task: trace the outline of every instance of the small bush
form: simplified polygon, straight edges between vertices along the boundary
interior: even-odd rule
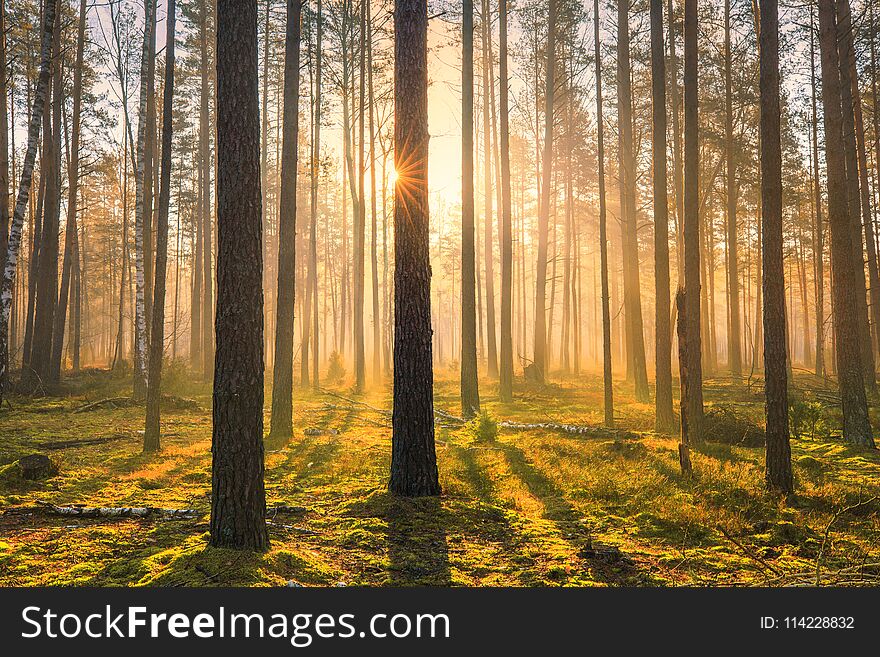
[[[340,384],[346,376],[346,370],[343,363],[343,356],[337,351],[333,351],[330,356],[327,374],[327,381],[332,384]]]
[[[822,406],[819,402],[813,401],[791,400],[789,406],[789,425],[791,438],[798,439],[808,437],[813,440],[818,436],[828,435],[829,431],[822,415]]]
[[[480,442],[492,442],[496,440],[498,433],[498,424],[496,419],[492,415],[484,411],[467,423],[466,428],[475,441]]]
[[[763,428],[739,414],[732,408],[728,406],[715,406],[706,411],[704,419],[704,436],[707,441],[747,447],[762,447],[765,443],[765,433]]]

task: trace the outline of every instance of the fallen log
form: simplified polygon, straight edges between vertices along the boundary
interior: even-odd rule
[[[129,434],[116,434],[111,436],[60,441],[53,441],[42,443],[38,443],[36,446],[43,450],[52,451],[70,448],[74,448],[86,446],[99,445],[132,438]]]
[[[193,519],[203,515],[200,511],[193,509],[171,509],[152,507],[89,507],[82,505],[59,506],[43,502],[37,502],[35,506],[12,507],[4,510],[3,515],[33,515],[117,519],[136,518]]]

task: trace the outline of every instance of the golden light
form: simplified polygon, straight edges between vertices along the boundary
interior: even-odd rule
[[[390,185],[393,187],[396,183],[398,179],[398,173],[396,169],[397,168],[392,167],[390,171],[389,178]]]

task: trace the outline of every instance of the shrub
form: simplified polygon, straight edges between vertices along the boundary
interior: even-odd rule
[[[737,413],[732,407],[720,405],[706,410],[704,418],[704,436],[707,441],[747,447],[762,447],[765,443],[765,433],[764,429],[749,419]]]
[[[486,411],[482,411],[478,416],[469,421],[466,427],[468,431],[475,441],[480,442],[492,442],[497,438],[498,432],[498,424],[496,419]]]

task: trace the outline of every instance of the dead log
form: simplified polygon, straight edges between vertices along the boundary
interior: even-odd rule
[[[132,518],[193,519],[203,515],[200,511],[193,509],[171,509],[152,507],[91,507],[79,505],[60,506],[38,501],[35,506],[12,507],[4,510],[3,515],[26,515],[57,516],[85,518],[123,519]]]
[[[557,432],[572,435],[588,437],[618,439],[637,439],[638,435],[632,432],[624,430],[612,429],[605,427],[546,422],[542,423],[521,423],[506,421],[500,421],[497,427],[517,431],[535,431],[540,430]]]

